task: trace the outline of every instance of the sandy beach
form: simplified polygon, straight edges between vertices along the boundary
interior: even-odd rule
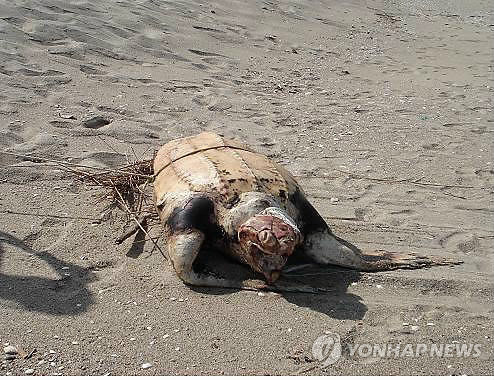
[[[1,352],[0,375],[475,375],[493,375],[493,153],[492,74],[494,11],[491,1],[336,1],[192,1],[124,0],[120,1],[0,0],[0,346],[16,348],[13,354]],[[460,266],[372,273],[325,266],[293,280],[331,289],[328,293],[313,294],[257,292],[187,287],[148,240],[137,237],[117,246],[113,241],[124,230],[125,213],[108,209],[109,202],[98,189],[85,186],[59,168],[1,153],[7,152],[100,167],[116,167],[138,158],[150,158],[166,141],[208,130],[241,140],[290,169],[336,234],[362,248],[433,255],[464,261]],[[479,355],[366,355],[352,349],[361,345],[426,345],[477,345]],[[311,349],[315,340],[322,335],[338,334],[342,357],[323,368]],[[102,123],[84,123],[97,116]],[[159,227],[149,233],[160,236]]]

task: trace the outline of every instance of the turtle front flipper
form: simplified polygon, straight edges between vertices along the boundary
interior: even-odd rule
[[[420,256],[408,253],[403,253],[380,251],[363,251],[352,244],[334,235],[327,224],[324,219],[310,203],[301,192],[296,192],[292,198],[301,215],[301,230],[305,238],[302,248],[303,254],[311,260],[320,264],[330,264],[365,271],[385,271],[399,269],[414,269],[442,265],[453,265],[460,264],[463,262],[457,260],[438,257],[430,257]]]
[[[337,237],[328,229],[323,231],[316,232],[309,234],[304,242],[303,252],[311,259],[320,264],[330,264],[359,270],[372,272],[377,271],[386,271],[400,269],[416,269],[434,266],[462,264],[462,261],[439,257],[432,257],[421,256],[409,253],[403,253],[382,251],[378,250],[374,251],[363,251],[351,244]]]
[[[222,286],[218,281],[214,281],[210,276],[205,276],[195,272],[193,268],[194,262],[198,256],[206,236],[218,233],[215,218],[214,204],[212,200],[201,194],[185,193],[175,199],[173,211],[166,207],[166,202],[158,204],[158,211],[162,220],[164,219],[165,235],[169,258],[175,271],[181,280],[190,285],[211,286]]]

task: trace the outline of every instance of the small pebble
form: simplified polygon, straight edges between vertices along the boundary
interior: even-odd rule
[[[41,360],[36,364],[38,365],[42,365],[46,363],[46,361],[45,360]]]
[[[143,363],[141,366],[142,369],[147,369],[152,367],[153,365],[150,363]]]
[[[14,355],[18,353],[18,351],[16,347],[11,345],[7,345],[7,346],[3,348],[5,354]]]
[[[92,129],[98,129],[102,127],[111,123],[111,120],[109,120],[105,118],[100,116],[97,116],[83,121],[83,123],[82,123],[84,127]]]
[[[49,354],[56,354],[56,351],[52,350],[49,350]]]
[[[264,297],[265,295],[265,293],[263,292],[258,292],[257,295],[261,297]]]
[[[169,334],[165,334],[164,336],[163,334],[163,339],[167,339],[169,336]]]
[[[72,341],[72,343],[71,341],[72,345],[77,345],[80,343],[77,341]]]
[[[27,375],[32,375],[34,373],[34,369],[26,369],[24,373]]]
[[[403,322],[403,326],[409,326],[409,323],[407,322]]]
[[[175,301],[177,299],[175,297],[171,297],[170,299],[171,301]]]
[[[428,321],[427,326],[434,326],[435,324],[431,322],[429,322]]]
[[[339,198],[333,197],[331,197],[330,200],[331,203],[337,203],[339,200]]]
[[[128,340],[133,341],[137,340],[135,339],[137,338],[131,338]]]
[[[175,347],[175,351],[180,351],[180,347]]]
[[[383,288],[383,286],[378,284],[377,286],[376,284],[376,288],[381,289]]]
[[[417,331],[419,328],[419,326],[412,325],[411,328],[412,331]]]
[[[74,115],[70,114],[59,114],[60,118],[65,119],[76,119],[76,117]]]

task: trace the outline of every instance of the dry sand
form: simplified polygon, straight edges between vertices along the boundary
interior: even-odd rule
[[[151,244],[128,241],[118,247],[112,242],[122,230],[122,213],[103,214],[107,201],[96,201],[99,192],[74,183],[63,171],[0,154],[0,344],[10,343],[27,352],[36,349],[31,358],[2,361],[0,374],[21,374],[32,368],[35,374],[296,374],[492,374],[493,279],[492,62],[493,11],[491,1],[213,1],[124,1],[0,0],[0,150],[105,166],[119,165],[135,155],[144,157],[170,139],[206,130],[237,137],[286,166],[297,176],[313,202],[339,235],[361,247],[437,255],[465,260],[463,266],[367,274],[333,268],[321,268],[322,274],[301,279],[335,289],[326,295],[278,294],[214,289],[191,289],[180,282]],[[404,357],[392,358],[351,357],[345,349],[342,358],[322,371],[313,360],[310,349],[313,341],[326,330],[340,334],[343,344],[481,343],[481,357],[459,358]],[[82,121],[98,115],[112,122],[100,128],[84,128]],[[148,361],[152,368],[140,368]]]

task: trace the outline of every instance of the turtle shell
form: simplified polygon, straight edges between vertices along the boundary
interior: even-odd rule
[[[230,208],[239,198],[242,193],[249,192],[260,192],[272,195],[285,207],[290,197],[299,187],[296,181],[290,173],[264,155],[255,152],[245,145],[234,140],[225,138],[214,133],[205,132],[195,135],[170,141],[159,150],[154,160],[154,196],[158,205],[168,196],[172,193],[198,192],[207,194],[213,200],[226,208]]]

